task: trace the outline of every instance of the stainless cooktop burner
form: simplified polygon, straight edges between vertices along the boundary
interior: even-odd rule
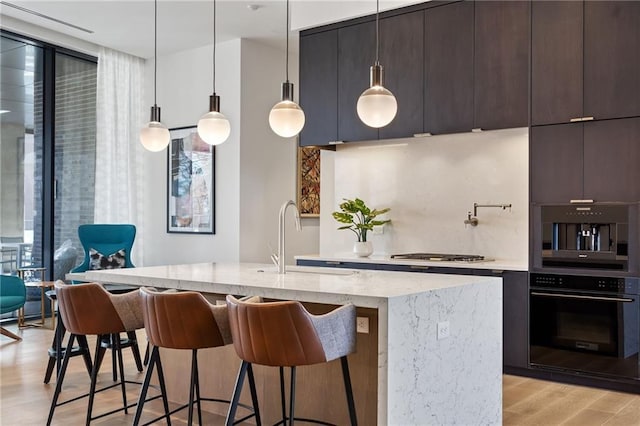
[[[491,260],[479,255],[452,254],[430,253],[409,253],[405,254],[396,254],[389,256],[393,259],[399,259],[422,260],[428,261],[467,262],[476,262],[487,261]]]

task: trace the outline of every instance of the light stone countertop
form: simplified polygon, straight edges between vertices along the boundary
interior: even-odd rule
[[[427,424],[469,424],[500,425],[502,421],[502,282],[501,277],[402,272],[318,267],[289,267],[286,275],[278,275],[273,265],[242,263],[201,263],[92,271],[81,274],[67,274],[68,279],[92,280],[111,283],[181,289],[220,294],[258,295],[273,298],[332,304],[352,303],[358,306],[377,309],[377,424],[396,426]],[[444,322],[450,330],[450,336],[438,339],[438,326]],[[375,256],[368,261],[376,262]]]
[[[69,274],[67,278],[122,284],[168,288],[225,294],[257,295],[267,297],[298,300],[323,303],[342,303],[349,301],[359,306],[368,307],[377,307],[386,299],[423,293],[484,282],[488,277],[442,274],[419,274],[404,272],[357,270],[338,268],[287,266],[287,273],[283,275],[277,274],[274,265],[245,263],[201,263],[197,264],[168,265],[119,269],[87,271],[83,274]]]
[[[503,260],[497,259],[478,262],[448,261],[428,261],[404,259],[391,259],[389,255],[372,255],[366,258],[358,257],[350,253],[339,253],[330,256],[312,255],[299,255],[295,256],[296,260],[326,261],[333,262],[352,262],[370,264],[383,264],[396,265],[419,266],[450,268],[458,268],[481,269],[504,271],[528,271],[528,261]]]

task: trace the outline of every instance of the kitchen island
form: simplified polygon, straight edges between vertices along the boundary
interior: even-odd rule
[[[366,361],[360,365],[356,359],[352,377],[360,425],[502,424],[502,286],[500,278],[461,275],[419,274],[399,272],[291,267],[285,275],[278,275],[272,265],[237,263],[204,263],[93,271],[87,271],[84,279],[104,282],[197,291],[219,301],[226,294],[263,296],[270,299],[297,300],[310,303],[312,307],[352,303],[359,308],[358,317],[374,319],[375,323],[369,324],[369,334],[358,334],[358,352],[353,356]],[[339,424],[346,424],[341,407],[346,406],[338,374],[328,390],[327,370],[319,369],[323,387],[309,389],[310,399],[298,394],[300,415],[314,417],[319,412],[324,419]],[[268,416],[271,404],[278,412],[277,382],[259,397]],[[220,392],[231,393],[231,387],[224,389],[215,383],[215,377],[209,377],[202,385]],[[168,378],[181,376],[178,366],[164,363]],[[318,380],[299,376],[300,385]],[[225,369],[232,381],[236,366]],[[323,408],[325,399],[339,408]],[[219,364],[210,357],[208,362]],[[260,384],[266,381],[258,377]]]

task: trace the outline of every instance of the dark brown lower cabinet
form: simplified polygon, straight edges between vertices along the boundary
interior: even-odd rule
[[[503,274],[503,365],[511,367],[528,368],[529,351],[528,300],[529,295],[528,278],[528,272],[520,271],[505,271]]]

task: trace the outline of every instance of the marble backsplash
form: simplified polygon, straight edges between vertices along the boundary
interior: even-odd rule
[[[331,216],[343,198],[361,197],[371,208],[391,207],[387,217],[392,219],[392,223],[385,226],[381,234],[369,235],[369,240],[373,241],[375,254],[424,251],[428,252],[478,254],[493,258],[526,262],[528,254],[528,128],[512,129],[339,145],[336,151],[322,151],[321,187],[320,256],[330,256],[351,252],[355,236],[350,231],[337,231],[338,224]],[[480,223],[477,227],[465,226],[464,221],[475,203],[482,204],[512,204],[512,209],[479,208],[477,217]]]

